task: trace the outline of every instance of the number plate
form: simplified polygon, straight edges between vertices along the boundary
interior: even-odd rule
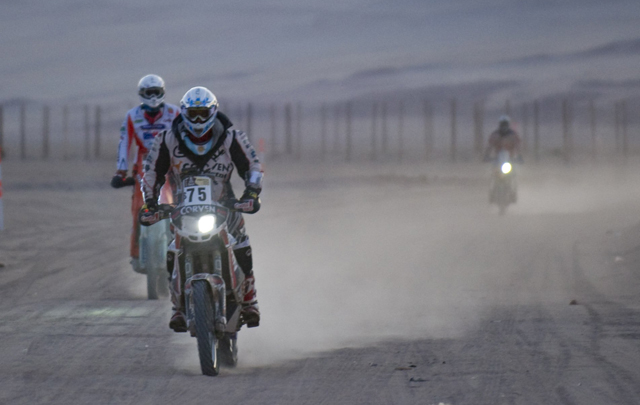
[[[184,188],[184,196],[183,205],[187,206],[196,205],[208,204],[212,201],[210,179],[206,177],[195,177],[195,186],[188,186]]]

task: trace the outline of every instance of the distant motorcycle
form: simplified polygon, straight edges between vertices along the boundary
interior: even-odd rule
[[[147,227],[141,226],[139,238],[139,258],[137,271],[147,276],[147,291],[148,299],[153,300],[157,299],[162,295],[167,295],[169,282],[167,270],[167,247],[172,238],[169,224],[169,220],[162,220],[155,224]],[[125,185],[136,185],[135,180],[129,176],[124,182]]]
[[[184,279],[184,304],[187,327],[192,337],[196,336],[201,370],[204,375],[218,376],[220,364],[232,367],[236,365],[238,356],[237,333],[245,323],[241,315],[242,292],[241,287],[245,276],[236,262],[233,250],[235,242],[227,227],[227,219],[231,211],[228,207],[212,199],[212,189],[215,179],[205,175],[195,175],[187,174],[182,177],[177,195],[182,196],[177,206],[165,204],[160,205],[160,218],[169,218],[179,241],[177,248],[175,242],[170,245],[168,261],[174,263],[171,287],[177,293]]]
[[[489,195],[489,202],[498,206],[500,215],[504,215],[509,205],[517,202],[517,186],[514,166],[511,159],[510,154],[507,150],[501,150],[497,153],[492,174]]]

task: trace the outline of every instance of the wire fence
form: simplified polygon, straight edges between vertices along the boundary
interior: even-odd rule
[[[305,103],[299,102],[282,104],[232,103],[223,104],[220,109],[234,121],[234,127],[246,131],[254,144],[267,159],[295,159],[339,161],[390,161],[431,160],[470,161],[481,156],[489,133],[496,129],[499,115],[508,114],[512,119],[512,125],[522,136],[525,158],[537,161],[544,158],[554,158],[569,162],[577,159],[612,160],[640,154],[639,119],[629,112],[639,110],[638,101],[621,100],[605,103],[588,100],[547,100],[513,105],[507,100],[503,106],[486,108],[485,102],[452,99],[443,101],[423,100],[418,102],[352,101],[336,103]],[[0,104],[0,146],[7,159],[56,159],[71,160],[116,159],[121,124],[128,109],[134,106],[132,102],[103,105],[53,105],[32,102]]]

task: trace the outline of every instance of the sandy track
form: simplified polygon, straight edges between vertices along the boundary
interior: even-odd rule
[[[258,292],[264,319],[261,327],[240,333],[240,365],[212,379],[200,375],[194,339],[172,333],[166,326],[170,305],[166,300],[146,301],[144,279],[130,270],[127,260],[129,191],[108,189],[112,165],[96,163],[77,176],[73,164],[31,165],[4,163],[6,230],[0,234],[0,254],[6,266],[0,270],[0,403],[95,404],[154,404],[180,401],[273,404],[327,403],[362,404],[534,404],[640,404],[639,300],[636,295],[640,280],[633,265],[639,241],[630,220],[639,207],[634,177],[612,169],[592,171],[572,170],[559,175],[523,167],[520,204],[503,219],[485,205],[484,168],[470,165],[452,168],[382,166],[358,168],[270,164],[263,211],[247,220],[255,251]],[[624,265],[611,265],[617,255]]]

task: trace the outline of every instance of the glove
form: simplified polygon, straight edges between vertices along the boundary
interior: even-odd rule
[[[245,213],[252,214],[258,212],[260,208],[261,204],[260,198],[257,190],[252,188],[248,187],[244,192],[240,200],[234,203],[233,208],[237,211]]]
[[[160,214],[157,202],[149,200],[142,206],[138,214],[138,220],[141,226],[150,226],[160,221]]]
[[[117,175],[114,176],[111,181],[111,186],[116,189],[123,187],[126,185],[125,182],[125,178],[117,174]]]

